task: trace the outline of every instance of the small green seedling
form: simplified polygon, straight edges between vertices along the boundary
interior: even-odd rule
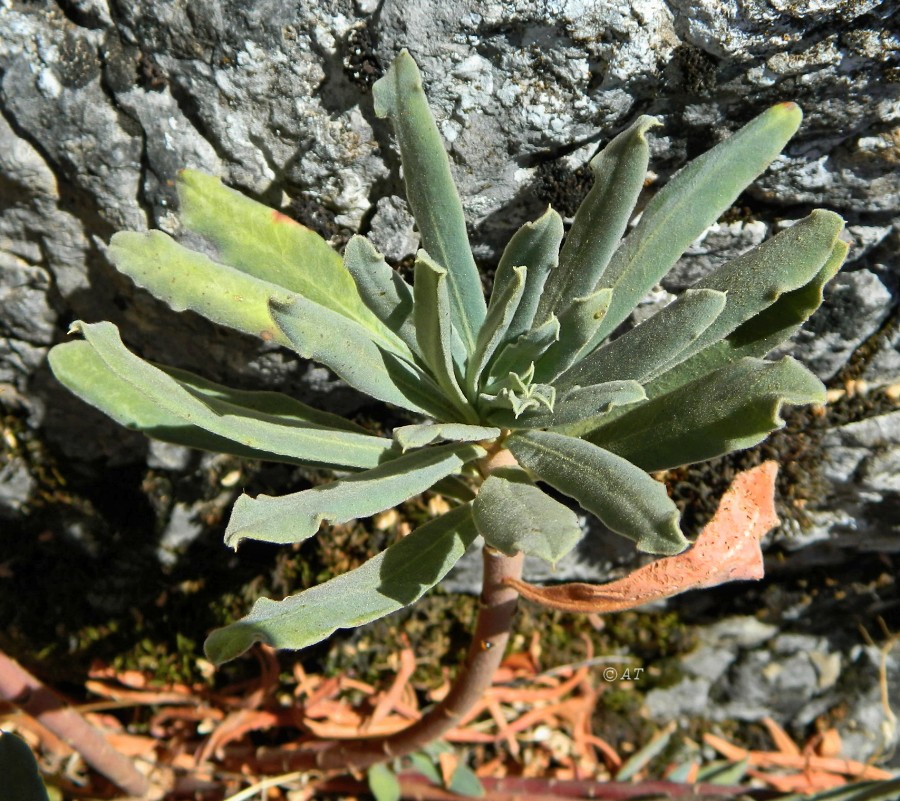
[[[114,324],[77,322],[71,328],[83,338],[53,348],[50,366],[62,384],[124,425],[181,445],[335,471],[340,477],[327,484],[281,497],[238,498],[224,537],[233,548],[246,539],[295,544],[315,535],[324,523],[338,524],[379,513],[433,488],[454,502],[450,509],[354,570],[281,601],[259,599],[245,618],[210,634],[205,651],[216,664],[235,658],[258,641],[283,649],[303,649],[340,629],[360,626],[411,604],[442,579],[480,533],[494,555],[531,554],[555,564],[584,536],[574,510],[544,492],[538,481],[556,489],[647,553],[672,555],[687,547],[675,505],[651,472],[703,460],[753,445],[781,426],[780,406],[824,402],[824,386],[793,358],[764,359],[813,313],[846,254],[841,217],[820,209],[711,273],[640,325],[613,336],[687,248],[777,156],[802,121],[795,103],[778,104],[686,166],[653,196],[629,231],[648,170],[648,132],[660,122],[642,115],[590,161],[595,183],[565,233],[562,217],[552,209],[518,229],[500,258],[490,299],[486,303],[447,157],[412,57],[404,50],[373,89],[375,113],[392,121],[401,156],[408,200],[422,238],[410,286],[362,235],[351,238],[342,258],[314,232],[197,172],[183,171],[178,183],[182,224],[211,243],[216,259],[188,249],[161,231],[115,234],[108,253],[119,270],[177,311],[189,309],[223,325],[274,341],[326,366],[358,390],[408,413],[410,422],[384,437],[279,393],[232,390],[181,370],[148,363],[125,348]]]

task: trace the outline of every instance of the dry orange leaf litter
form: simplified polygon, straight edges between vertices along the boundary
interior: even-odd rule
[[[659,559],[636,570],[622,579],[601,585],[569,583],[543,588],[520,580],[507,580],[523,597],[550,608],[583,613],[601,613],[622,611],[691,590],[712,587],[729,581],[761,579],[764,574],[761,538],[780,523],[774,508],[775,480],[778,468],[773,460],[738,474],[724,495],[713,518],[703,529],[690,549],[674,556]]]

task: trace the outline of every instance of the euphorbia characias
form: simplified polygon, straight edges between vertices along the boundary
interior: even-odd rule
[[[226,530],[226,543],[235,547],[244,539],[297,544],[327,525],[372,516],[431,489],[451,500],[450,508],[354,570],[280,601],[260,598],[246,617],[209,635],[205,651],[216,664],[232,659],[259,641],[286,650],[304,648],[340,629],[363,625],[412,603],[442,579],[480,533],[485,543],[485,591],[467,667],[447,700],[411,728],[386,740],[345,745],[319,752],[319,765],[359,767],[412,750],[448,728],[487,685],[502,655],[518,588],[537,600],[589,595],[591,590],[541,590],[520,582],[524,553],[556,563],[585,535],[572,508],[576,504],[646,553],[663,555],[655,574],[676,570],[682,584],[657,583],[656,597],[745,575],[730,568],[736,523],[729,509],[757,504],[756,521],[739,535],[758,549],[758,537],[775,522],[770,508],[774,467],[763,466],[735,487],[712,534],[696,550],[675,557],[689,545],[665,486],[647,473],[710,458],[754,445],[781,426],[780,406],[824,402],[824,387],[793,358],[765,359],[820,306],[823,288],[847,255],[840,216],[820,209],[701,279],[644,322],[612,337],[684,252],[774,160],[802,121],[795,103],[775,105],[677,173],[645,206],[636,225],[628,229],[649,168],[648,136],[660,121],[644,115],[613,139],[590,163],[595,183],[568,227],[554,209],[519,228],[503,252],[486,302],[448,160],[412,57],[404,50],[373,88],[375,111],[392,122],[404,170],[407,199],[422,237],[411,286],[362,235],[351,238],[342,257],[314,232],[194,170],[179,175],[180,220],[185,229],[210,241],[217,258],[192,251],[161,231],[115,234],[107,251],[119,270],[177,311],[189,309],[223,325],[275,342],[326,366],[354,388],[409,414],[409,423],[384,436],[279,393],[232,390],[181,370],[148,363],[127,349],[112,322],[72,324],[80,339],[54,347],[49,361],[60,382],[119,422],[166,441],[243,456],[337,471],[339,479],[286,496],[239,497]],[[638,605],[652,579],[647,572],[604,593]],[[544,492],[545,484],[572,500],[570,505]]]

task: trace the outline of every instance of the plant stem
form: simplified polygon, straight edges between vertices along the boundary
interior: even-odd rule
[[[518,596],[518,592],[502,583],[507,579],[521,577],[523,553],[509,557],[487,546],[483,550],[484,568],[483,585],[479,610],[472,641],[464,667],[447,696],[418,721],[405,729],[390,736],[335,743],[317,754],[316,767],[325,770],[360,770],[379,762],[412,753],[451,730],[491,685],[493,676],[502,659],[509,638]]]
[[[0,697],[11,702],[38,721],[82,756],[84,761],[132,796],[143,799],[149,788],[148,779],[136,769],[131,760],[113,748],[98,729],[93,726],[64,700],[4,653],[0,652]]]

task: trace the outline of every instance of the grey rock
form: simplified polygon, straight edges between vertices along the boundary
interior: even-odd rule
[[[900,664],[895,653],[890,648],[883,657],[879,649],[872,646],[854,648],[848,656],[848,666],[846,670],[846,696],[849,702],[846,716],[839,722],[838,727],[842,742],[842,752],[849,758],[865,762],[880,759],[886,754],[892,753],[900,741],[900,736],[893,713],[888,713],[880,686],[883,659],[883,675],[887,685],[888,697],[893,698],[900,687]]]
[[[379,200],[376,206],[376,211],[371,221],[371,227],[367,236],[388,261],[395,263],[415,254],[419,247],[419,237],[415,230],[415,222],[405,201],[398,197],[387,197]]]
[[[700,635],[704,643],[711,647],[727,647],[733,650],[738,649],[751,649],[759,647],[778,633],[778,627],[771,624],[766,624],[751,616],[735,616],[725,618],[704,629]]]
[[[171,566],[175,564],[180,553],[203,533],[203,525],[197,519],[196,510],[183,503],[176,503],[171,511],[168,523],[160,539],[157,551],[157,557],[161,565]]]
[[[863,379],[875,386],[884,385],[891,385],[900,383],[900,326],[896,326],[881,343],[880,347],[866,366],[862,374]]]
[[[164,442],[157,440],[149,440],[146,463],[148,467],[176,472],[184,471],[191,462],[194,451],[186,447]]]
[[[711,706],[710,700],[711,680],[702,678],[686,678],[669,688],[650,690],[645,699],[645,707],[650,718],[657,721],[667,721],[689,718],[702,718],[706,716]]]
[[[36,481],[22,460],[13,458],[8,461],[0,468],[0,518],[9,518],[18,516],[23,510],[36,486]]]
[[[826,289],[826,299],[823,306],[796,336],[793,346],[784,349],[805,363],[822,379],[830,378],[847,362],[856,348],[876,332],[889,315],[893,302],[892,294],[878,277],[867,269],[849,273],[839,273]]]

